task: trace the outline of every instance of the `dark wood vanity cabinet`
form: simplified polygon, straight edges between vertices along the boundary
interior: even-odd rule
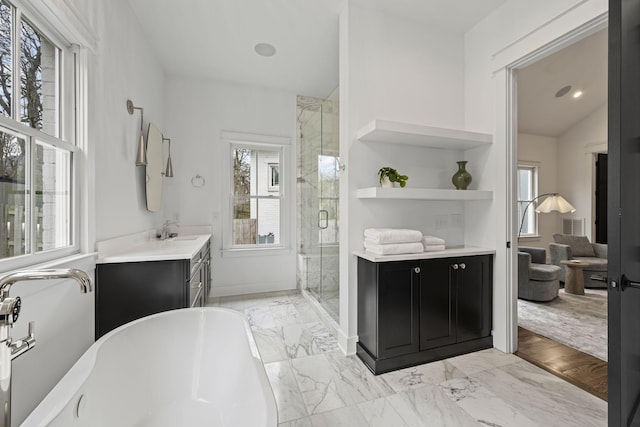
[[[191,259],[109,263],[97,264],[96,270],[95,313],[95,336],[96,340],[110,331],[128,322],[153,314],[173,309],[204,306],[210,289],[210,248],[208,243]]]
[[[441,359],[481,349],[492,347],[491,327],[492,311],[492,255],[479,255],[462,257],[384,262],[374,262],[358,257],[358,337],[357,354],[375,374]]]

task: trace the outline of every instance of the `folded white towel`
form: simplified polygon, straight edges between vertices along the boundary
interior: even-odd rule
[[[426,252],[441,251],[445,250],[445,245],[426,245],[428,246],[424,246],[424,251]]]
[[[423,236],[422,241],[423,245],[427,246],[428,245],[445,245],[445,240],[434,236]]]
[[[377,244],[400,243],[406,243],[421,242],[423,233],[417,230],[405,229],[377,228],[368,228],[364,230],[364,237],[369,239]]]
[[[424,248],[422,244],[418,242],[408,243],[384,244],[373,244],[365,240],[364,246],[367,251],[379,255],[407,254],[416,253],[420,253],[424,251]]]

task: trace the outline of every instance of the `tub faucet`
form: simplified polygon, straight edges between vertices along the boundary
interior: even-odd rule
[[[20,281],[55,279],[71,278],[78,282],[82,293],[92,292],[93,284],[91,278],[83,271],[76,269],[53,269],[51,270],[37,270],[19,271],[0,278],[0,403],[2,407],[2,416],[0,420],[0,427],[11,427],[11,361],[35,346],[34,322],[29,322],[28,333],[27,337],[14,341],[9,336],[9,330],[18,319],[21,306],[21,297],[9,297],[9,291],[12,285]]]

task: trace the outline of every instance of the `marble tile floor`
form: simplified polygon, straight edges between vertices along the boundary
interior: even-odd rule
[[[491,349],[375,376],[354,356],[343,356],[335,340],[299,291],[210,299],[209,305],[230,308],[245,312],[252,329],[277,402],[280,427],[299,427],[378,426],[382,427],[427,426],[557,426],[607,426],[607,403],[514,355]]]

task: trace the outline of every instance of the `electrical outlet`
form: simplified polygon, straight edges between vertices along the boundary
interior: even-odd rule
[[[438,229],[442,229],[447,228],[447,227],[449,223],[449,216],[447,215],[436,215],[435,218],[435,228]]]
[[[463,227],[464,223],[464,216],[461,214],[452,214],[450,217],[452,226],[457,227]]]

